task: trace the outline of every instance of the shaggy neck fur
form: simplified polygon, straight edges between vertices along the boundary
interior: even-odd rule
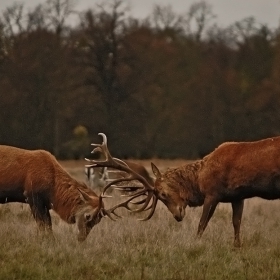
[[[192,163],[188,164],[172,169],[166,171],[163,176],[166,181],[167,181],[169,186],[174,189],[175,193],[179,191],[181,197],[187,201],[188,206],[193,207],[199,206],[203,205],[204,200],[204,196],[201,192],[199,188],[198,181],[198,173],[203,164],[203,160],[199,160]]]
[[[55,168],[55,184],[54,193],[51,199],[52,209],[64,220],[69,223],[75,223],[75,216],[81,209],[85,207],[85,203],[81,196],[80,192],[79,192],[78,188],[86,193],[91,196],[96,197],[96,208],[98,205],[98,199],[97,195],[83,184],[78,182],[74,179],[62,168]]]

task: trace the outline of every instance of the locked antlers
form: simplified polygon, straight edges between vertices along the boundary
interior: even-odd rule
[[[101,152],[105,158],[104,160],[96,160],[86,159],[90,164],[85,167],[108,167],[120,171],[125,172],[126,176],[119,178],[113,180],[106,185],[101,195],[104,197],[107,190],[112,187],[119,190],[135,190],[132,194],[127,195],[128,199],[116,205],[110,209],[104,210],[104,214],[114,220],[111,214],[113,214],[118,217],[121,217],[114,211],[119,208],[123,207],[132,212],[140,212],[150,210],[150,212],[145,218],[141,219],[142,221],[149,220],[153,215],[155,211],[158,199],[156,195],[154,190],[154,186],[148,183],[146,179],[138,173],[130,168],[125,162],[117,158],[112,157],[108,149],[107,144],[107,136],[103,133],[98,133],[103,139],[102,144],[90,144],[95,147],[91,153]],[[123,182],[130,182],[134,180],[141,182],[141,186],[117,186],[116,184]],[[140,205],[140,207],[135,209],[130,208],[133,205]],[[146,197],[139,200],[136,200],[144,195]]]

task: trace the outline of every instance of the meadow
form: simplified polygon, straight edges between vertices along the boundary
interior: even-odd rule
[[[54,239],[38,234],[35,223],[30,213],[28,206],[16,203],[12,204],[0,205],[0,280],[21,279],[58,279],[62,280],[113,279],[131,280],[138,279],[165,280],[240,279],[280,279],[280,220],[279,213],[280,201],[268,201],[255,198],[246,201],[241,229],[242,248],[236,250],[233,246],[233,228],[231,222],[231,207],[227,204],[220,204],[201,239],[196,239],[196,232],[202,208],[188,209],[186,216],[182,222],[178,223],[160,202],[153,217],[145,222],[136,220],[143,214],[132,215],[120,208],[119,213],[123,214],[123,218],[115,222],[104,218],[91,232],[85,242],[79,243],[76,238],[76,227],[65,223],[52,211]],[[71,175],[80,180],[85,180],[84,173],[83,161],[62,163]],[[163,169],[183,163],[183,161],[158,161],[154,163]],[[109,197],[105,202],[108,207],[115,202]],[[142,163],[149,167],[148,160]]]

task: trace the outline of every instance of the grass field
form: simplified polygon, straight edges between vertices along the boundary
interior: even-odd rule
[[[185,219],[180,223],[176,222],[165,206],[159,204],[155,214],[151,220],[145,222],[137,221],[135,217],[122,210],[124,217],[116,222],[105,218],[93,229],[84,243],[78,243],[76,239],[76,228],[60,220],[55,213],[52,212],[55,240],[37,234],[36,226],[27,205],[15,204],[0,205],[0,280],[17,279],[63,279],[67,280],[90,279],[125,279],[129,280],[138,279],[182,279],[186,280],[215,279],[280,279],[280,220],[279,213],[280,201],[267,201],[259,199],[252,199],[245,202],[244,213],[241,230],[242,241],[243,245],[241,249],[233,249],[233,229],[231,223],[231,210],[230,205],[223,204],[219,205],[202,238],[198,240],[195,235],[202,208],[188,209]],[[65,162],[64,165],[72,175],[79,179],[84,180],[83,162]],[[183,162],[164,162],[158,161],[157,164],[163,169],[169,166],[174,166]],[[111,203],[108,198],[106,205]]]

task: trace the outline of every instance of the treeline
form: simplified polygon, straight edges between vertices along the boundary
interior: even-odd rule
[[[4,11],[0,19],[0,143],[27,148],[45,148],[59,157],[79,157],[89,153],[91,149],[89,143],[101,141],[96,134],[101,131],[107,134],[109,147],[114,156],[144,158],[156,157],[171,158],[197,158],[209,152],[220,143],[230,140],[253,140],[280,134],[280,36],[279,29],[272,30],[253,18],[246,18],[225,28],[216,25],[213,8],[205,2],[194,3],[186,13],[175,14],[170,6],[156,6],[146,19],[134,19],[129,13],[125,0],[105,1],[91,9],[77,13],[71,0],[49,0],[29,11],[23,4],[13,4]]]

